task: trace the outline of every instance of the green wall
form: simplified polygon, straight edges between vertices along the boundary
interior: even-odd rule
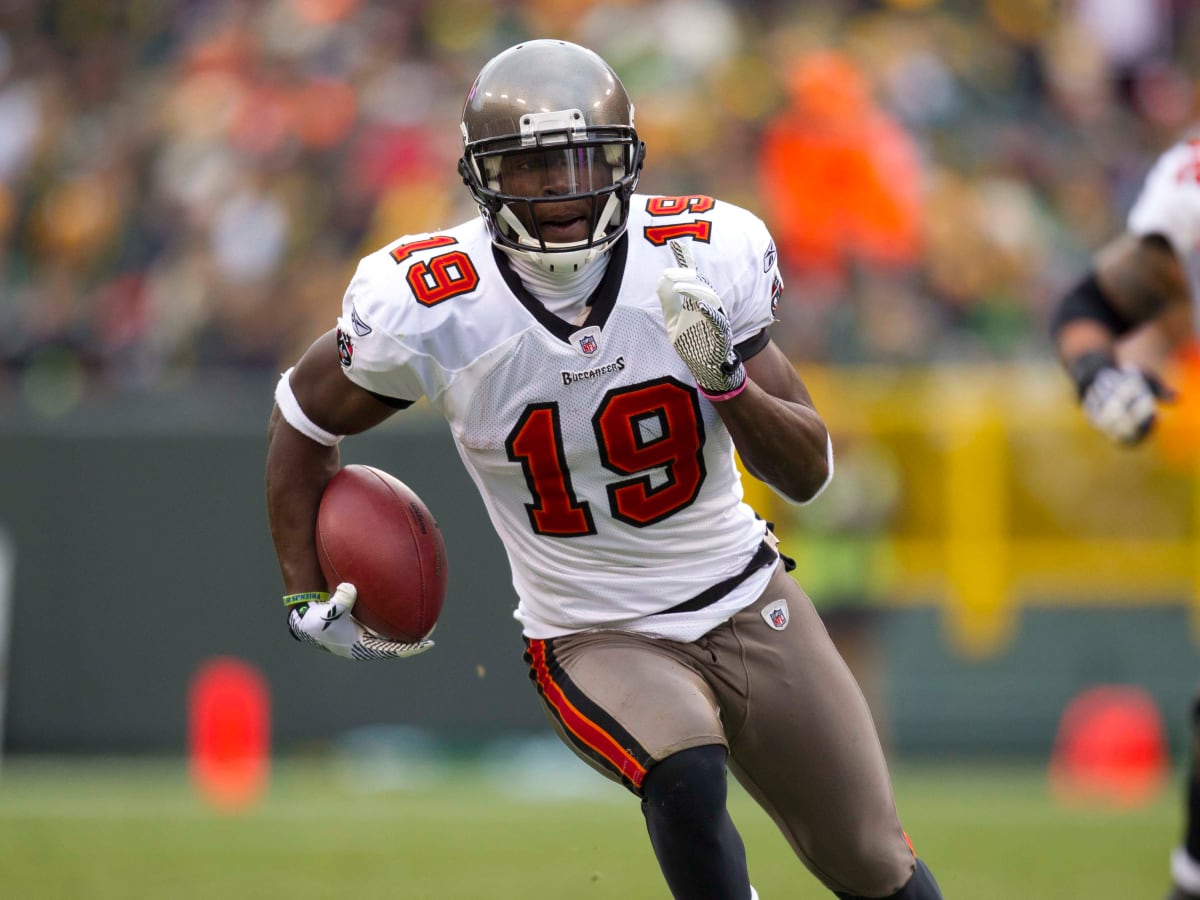
[[[275,746],[283,751],[320,744],[353,727],[375,723],[420,724],[454,739],[471,740],[547,728],[526,674],[506,560],[442,422],[417,411],[403,413],[379,430],[343,443],[343,461],[378,465],[408,482],[426,499],[444,531],[450,563],[449,597],[432,652],[404,661],[352,663],[297,645],[287,633],[264,511],[262,476],[270,381],[210,385],[175,395],[96,402],[68,417],[47,423],[11,407],[0,418],[0,523],[15,541],[17,554],[4,742],[8,752],[174,752],[186,745],[188,679],[208,659],[229,654],[261,668],[272,690]],[[1181,605],[1141,609],[1025,610],[1019,633],[1002,655],[976,663],[957,658],[941,639],[938,615],[924,608],[830,615],[831,627],[863,681],[888,743],[901,753],[1041,754],[1049,747],[1058,715],[1072,694],[1100,681],[1142,684],[1159,700],[1176,745],[1181,741],[1186,708],[1200,668]]]

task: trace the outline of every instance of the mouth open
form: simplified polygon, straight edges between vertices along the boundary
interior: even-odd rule
[[[571,243],[586,240],[589,236],[589,220],[583,216],[558,216],[553,218],[540,221],[538,226],[542,238],[548,243]]]

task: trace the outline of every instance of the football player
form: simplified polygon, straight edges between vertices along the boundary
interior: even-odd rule
[[[431,643],[395,644],[353,621],[354,585],[342,584],[326,596],[312,536],[320,494],[339,464],[337,445],[423,397],[448,420],[459,452],[508,554],[530,677],[556,733],[582,760],[639,797],[654,852],[675,898],[753,899],[743,843],[726,809],[728,769],[776,822],[798,857],[838,898],[940,898],[930,871],[915,856],[898,817],[885,759],[865,700],[765,524],[744,501],[734,450],[749,471],[795,502],[811,501],[833,475],[830,437],[803,381],[769,336],[782,286],[772,239],[756,215],[708,196],[649,196],[634,193],[644,159],[630,101],[614,70],[587,48],[539,39],[510,48],[484,65],[464,102],[460,172],[479,209],[480,217],[444,231],[402,237],[363,259],[346,292],[340,318],[278,382],[267,450],[267,504],[294,637],[355,659],[402,657],[427,650]]]
[[[1200,138],[1182,141],[1165,152],[1152,168],[1128,216],[1127,229],[1100,249],[1088,274],[1060,300],[1053,319],[1052,334],[1060,360],[1073,381],[1087,421],[1119,445],[1134,445],[1144,440],[1154,427],[1159,401],[1169,400],[1173,394],[1152,371],[1117,360],[1116,342],[1140,326],[1178,316],[1190,317],[1190,306],[1200,280]],[[1171,855],[1173,890],[1167,900],[1200,900],[1200,696],[1192,710],[1192,743],[1184,841]]]

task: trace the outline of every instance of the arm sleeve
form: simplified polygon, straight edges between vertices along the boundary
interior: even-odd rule
[[[722,226],[731,229],[736,236],[735,241],[727,250],[731,274],[727,297],[721,294],[732,324],[735,343],[757,352],[765,345],[765,329],[775,322],[783,286],[775,244],[765,224],[756,215],[734,207],[728,224]]]
[[[398,403],[410,403],[426,395],[431,361],[417,350],[419,335],[407,335],[403,301],[389,300],[378,279],[373,277],[376,261],[369,257],[362,261],[343,298],[342,313],[337,322],[339,355],[344,374],[361,387],[377,395]]]

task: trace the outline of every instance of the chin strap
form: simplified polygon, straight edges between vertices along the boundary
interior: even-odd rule
[[[503,205],[496,215],[497,227],[505,227],[522,246],[518,248],[508,246],[502,247],[505,251],[529,260],[545,271],[554,274],[577,272],[595,260],[607,250],[607,244],[601,244],[610,224],[619,215],[620,203],[615,193],[609,195],[599,217],[597,225],[589,241],[584,245],[546,243],[547,250],[543,252],[541,242],[534,238],[508,205]]]

